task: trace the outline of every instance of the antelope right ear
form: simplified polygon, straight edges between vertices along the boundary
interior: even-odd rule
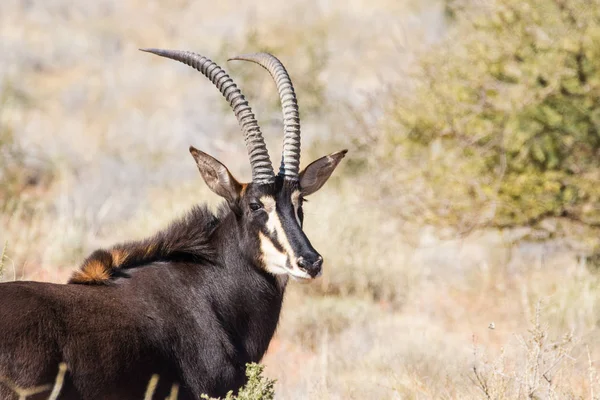
[[[213,157],[191,146],[189,150],[195,160],[203,179],[211,190],[218,195],[224,198],[232,205],[240,196],[242,186],[231,174],[225,165]]]
[[[307,166],[300,174],[300,187],[302,195],[307,196],[315,192],[321,188],[329,178],[339,163],[344,157],[348,150],[341,150],[343,151],[336,152],[318,159]]]

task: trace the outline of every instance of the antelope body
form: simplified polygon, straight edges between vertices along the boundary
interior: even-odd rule
[[[320,158],[299,172],[300,132],[298,109],[291,81],[282,64],[272,55],[261,53],[234,58],[258,63],[270,72],[277,84],[284,113],[284,150],[279,174],[274,173],[260,129],[245,98],[230,77],[215,63],[196,53],[151,49],[147,51],[183,62],[197,69],[213,82],[229,102],[243,130],[252,169],[252,183],[240,184],[220,161],[190,146],[190,151],[207,185],[226,201],[215,214],[200,205],[164,230],[143,241],[126,243],[92,253],[66,284],[31,282],[0,283],[0,399],[17,398],[10,386],[33,387],[54,382],[60,363],[66,363],[67,373],[58,399],[142,399],[152,374],[160,375],[153,398],[165,399],[176,383],[180,399],[198,399],[202,393],[222,397],[230,390],[237,391],[245,382],[245,363],[260,361],[276,329],[288,277],[308,282],[321,274],[322,260],[302,230],[302,200],[322,186],[347,152],[343,151]],[[49,398],[47,391],[27,398]]]

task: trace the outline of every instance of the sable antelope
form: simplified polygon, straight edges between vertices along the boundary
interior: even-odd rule
[[[284,120],[283,154],[279,173],[275,175],[259,126],[245,97],[224,70],[207,58],[191,52],[151,49],[145,51],[185,63],[201,72],[216,85],[232,107],[244,134],[252,171],[252,182],[240,184],[222,163],[204,152],[189,147],[206,185],[226,201],[215,214],[199,205],[166,229],[143,241],[126,243],[92,253],[66,284],[31,282],[12,282],[0,284],[0,375],[22,388],[53,382],[60,362],[66,363],[68,370],[60,399],[141,399],[152,373],[160,375],[154,398],[164,399],[174,382],[179,384],[179,399],[197,399],[203,393],[219,397],[245,384],[245,363],[260,361],[276,329],[288,276],[305,282],[318,277],[322,270],[322,259],[303,232],[303,199],[321,188],[345,154],[346,150],[320,158],[299,172],[300,126],[298,107],[291,80],[281,62],[270,54],[260,53],[233,58],[255,62],[267,69],[276,82],[282,104]],[[10,399],[14,394],[0,382],[0,399]]]

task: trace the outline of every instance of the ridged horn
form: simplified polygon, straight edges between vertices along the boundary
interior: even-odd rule
[[[279,174],[290,180],[299,180],[300,152],[300,126],[299,109],[295,93],[291,79],[282,63],[274,56],[268,53],[253,53],[255,54],[239,55],[228,60],[240,60],[253,62],[260,65],[269,72],[276,84],[280,97],[282,108],[284,127],[284,135],[282,159]]]
[[[273,182],[275,178],[274,172],[261,130],[248,102],[231,77],[218,65],[206,57],[199,54],[187,51],[169,50],[149,48],[140,50],[181,62],[199,71],[216,86],[230,104],[243,132],[252,171],[252,181],[260,184]]]

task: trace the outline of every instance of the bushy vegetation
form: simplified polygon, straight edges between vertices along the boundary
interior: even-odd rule
[[[239,391],[237,395],[234,395],[233,392],[229,392],[223,400],[273,400],[275,395],[274,388],[275,381],[263,376],[264,366],[254,363],[250,363],[246,365],[246,375],[249,381]],[[206,400],[219,400],[205,395],[201,397]]]
[[[420,192],[406,206],[404,216],[426,223],[456,227],[460,229],[489,226],[498,227],[535,226],[547,218],[563,218],[594,228],[600,227],[600,120],[600,2],[549,0],[498,0],[491,2],[450,2],[454,18],[450,36],[426,52],[418,62],[411,85],[393,90],[380,127],[383,134],[378,138],[379,156],[374,162],[392,167],[401,158],[408,160],[399,165],[398,177],[390,183]],[[362,146],[364,153],[373,154],[370,141]]]
[[[473,344],[474,362],[471,379],[484,399],[520,399],[573,398],[574,394],[570,389],[572,376],[568,371],[573,368],[572,363],[576,342],[571,332],[567,333],[559,337],[551,337],[546,323],[542,321],[541,312],[542,305],[538,303],[534,317],[526,334],[517,336],[516,354],[513,349],[507,350],[503,349],[498,357],[492,360],[479,353],[477,343]],[[588,375],[592,390],[596,383],[595,370],[590,360]]]

